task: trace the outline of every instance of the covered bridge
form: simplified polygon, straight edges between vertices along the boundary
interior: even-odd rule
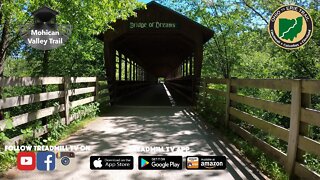
[[[213,31],[194,21],[164,6],[153,1],[147,4],[147,9],[136,9],[137,17],[131,17],[126,20],[119,20],[112,24],[113,30],[109,30],[99,35],[99,39],[104,42],[104,55],[107,79],[110,86],[111,98],[114,104],[123,97],[151,84],[157,83],[159,79],[164,80],[168,88],[177,92],[182,95],[192,103],[195,99],[195,95],[200,81],[203,55],[203,46],[213,35]]]

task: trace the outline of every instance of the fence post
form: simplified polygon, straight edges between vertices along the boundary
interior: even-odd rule
[[[226,113],[225,119],[225,123],[224,123],[226,127],[228,126],[230,118],[230,101],[231,85],[231,79],[226,79],[226,84],[227,88],[226,93],[226,106],[225,115]]]
[[[203,99],[204,101],[207,95],[207,81],[208,80],[204,79],[202,81],[202,88],[201,89],[203,93]]]
[[[237,79],[236,77],[232,77],[231,79],[226,79],[226,84],[227,88],[226,93],[226,114],[225,121],[225,125],[227,128],[229,123],[230,117],[230,108],[232,105],[230,98],[230,94],[233,93],[237,93],[237,91],[236,87],[235,87],[231,85],[231,81]]]
[[[65,125],[68,125],[70,123],[69,118],[70,105],[69,96],[69,91],[70,87],[71,79],[70,77],[64,77],[64,87],[63,85],[64,91],[64,103],[65,109],[64,113],[65,121]]]
[[[304,108],[310,108],[311,106],[311,94],[302,93],[301,100],[301,107]],[[309,125],[307,123],[301,122],[300,123],[299,134],[303,136],[308,136],[309,134]],[[306,152],[298,148],[297,153],[297,154],[296,158],[298,162],[303,163],[304,161],[304,157],[303,157]]]
[[[288,145],[287,154],[287,160],[286,169],[289,175],[289,176],[291,180],[294,176],[294,169],[297,156],[297,152],[298,142],[300,123],[301,113],[301,80],[293,80],[292,82],[291,103],[290,124],[289,133]]]
[[[95,101],[98,101],[99,99],[99,79],[100,78],[96,77],[95,88],[95,95],[94,93],[95,97]]]

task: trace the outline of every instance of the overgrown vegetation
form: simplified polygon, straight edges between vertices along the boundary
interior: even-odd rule
[[[59,141],[64,139],[73,133],[82,128],[96,117],[100,111],[99,108],[99,103],[95,102],[87,105],[83,105],[72,109],[71,114],[79,114],[79,113],[83,114],[81,117],[73,121],[67,126],[62,123],[59,113],[54,114],[48,118],[48,128],[49,132],[46,137],[34,138],[33,136],[33,132],[36,128],[36,130],[42,130],[41,121],[37,121],[33,126],[20,130],[26,140],[29,140],[23,145],[30,145],[34,146],[39,145],[56,145]],[[0,148],[0,175],[9,168],[16,164],[16,155],[19,151],[4,151],[4,147],[2,145]],[[3,142],[9,139],[5,133],[1,131],[0,138],[0,142]]]
[[[249,143],[238,135],[229,130],[224,128],[225,108],[225,100],[223,97],[210,94],[206,94],[205,97],[203,91],[200,95],[199,104],[198,102],[197,111],[201,117],[216,128],[218,128],[228,139],[232,143],[240,150],[242,154],[246,156],[252,162],[263,172],[267,175],[273,179],[280,180],[289,179],[283,168],[277,161],[269,157],[261,150]]]

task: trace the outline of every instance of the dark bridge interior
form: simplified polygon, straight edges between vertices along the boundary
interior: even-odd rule
[[[147,3],[147,9],[136,9],[137,17],[132,17],[127,20],[119,20],[112,25],[113,29],[100,34],[98,38],[104,42],[104,52],[107,78],[111,95],[111,100],[113,104],[131,105],[189,105],[195,101],[195,94],[197,93],[200,80],[203,55],[203,45],[213,36],[213,32],[209,29],[166,7],[154,2]],[[176,102],[172,103],[170,97]]]

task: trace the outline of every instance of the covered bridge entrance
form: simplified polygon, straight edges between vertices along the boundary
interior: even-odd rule
[[[163,81],[165,89],[172,93],[174,98],[179,96],[191,103],[194,102],[200,80],[203,55],[203,44],[207,42],[213,35],[213,31],[205,27],[170,9],[155,2],[151,2],[147,4],[147,9],[136,9],[137,17],[132,17],[127,20],[119,20],[111,25],[115,30],[109,30],[99,35],[100,40],[104,41],[104,54],[107,78],[112,94],[110,98],[113,103],[119,102],[126,97],[153,85],[157,85],[159,81]],[[140,93],[142,97],[144,93]]]

